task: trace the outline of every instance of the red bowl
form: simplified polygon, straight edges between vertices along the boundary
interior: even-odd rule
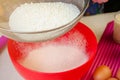
[[[79,22],[74,28],[65,34],[61,36],[60,37],[50,41],[45,42],[29,43],[18,42],[11,40],[8,41],[8,48],[9,54],[13,64],[19,73],[27,80],[80,80],[85,74],[89,69],[93,61],[96,54],[97,46],[97,41],[95,36],[93,32],[85,25]],[[89,60],[85,63],[82,65],[71,70],[64,71],[62,72],[58,72],[52,73],[42,72],[31,70],[25,67],[18,63],[18,60],[28,55],[26,54],[23,55],[21,52],[21,50],[25,50],[23,49],[30,47],[34,48],[36,45],[40,45],[39,46],[43,43],[49,43],[47,44],[55,43],[53,42],[60,44],[64,44],[60,41],[63,40],[65,38],[66,38],[65,43],[66,43],[71,40],[72,41],[76,41],[71,43],[76,43],[77,45],[81,45],[81,42],[77,41],[74,40],[77,38],[79,38],[79,36],[75,36],[71,39],[69,39],[69,35],[73,35],[76,32],[78,32],[83,35],[86,40],[87,43],[86,46],[87,55],[89,55]],[[22,46],[24,47],[19,47]]]

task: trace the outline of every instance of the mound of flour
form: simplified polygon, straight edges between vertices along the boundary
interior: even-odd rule
[[[75,5],[61,2],[46,2],[41,3],[27,3],[23,4],[15,9],[11,15],[10,14],[9,23],[10,29],[13,30],[23,32],[29,32],[40,31],[52,29],[59,27],[68,23],[77,17],[80,13],[79,9]]]
[[[60,72],[70,70],[82,65],[88,61],[88,55],[86,55],[86,51],[85,53],[84,48],[82,49],[80,49],[76,47],[76,48],[73,46],[58,45],[54,46],[56,45],[47,45],[49,46],[45,46],[41,48],[36,49],[31,51],[25,59],[22,59],[18,61],[20,64],[29,69],[37,71],[46,72]]]

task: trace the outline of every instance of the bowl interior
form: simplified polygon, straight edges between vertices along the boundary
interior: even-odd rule
[[[41,48],[46,45],[52,45],[50,44],[57,45],[65,45],[79,47],[79,48],[86,47],[86,52],[88,53],[85,53],[89,56],[89,60],[95,56],[97,45],[97,41],[95,36],[92,31],[83,24],[82,23],[78,23],[74,28],[65,34],[53,40],[48,41],[44,42],[28,43],[22,42],[18,42],[13,40],[9,40],[8,44],[8,48],[10,56],[13,61],[18,63],[19,64],[17,61],[22,58],[25,58],[28,54],[30,52],[34,49],[39,48],[37,47],[41,47]]]

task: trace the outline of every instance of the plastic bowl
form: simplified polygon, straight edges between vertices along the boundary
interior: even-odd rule
[[[29,69],[21,65],[18,61],[20,59],[26,57],[24,56],[28,56],[26,54],[22,54],[21,51],[22,50],[26,48],[31,47],[33,48],[35,45],[41,45],[42,43],[43,42],[31,43],[26,43],[18,42],[11,40],[8,41],[8,49],[10,57],[17,71],[27,80],[80,80],[85,74],[89,69],[93,61],[96,54],[97,46],[97,41],[95,36],[91,30],[85,25],[81,23],[78,23],[74,28],[62,36],[59,36],[61,37],[54,39],[56,40],[52,40],[44,43],[52,43],[57,42],[55,43],[61,44],[60,40],[61,41],[64,38],[68,38],[69,35],[72,35],[77,31],[84,36],[87,42],[86,46],[86,50],[88,57],[89,55],[89,60],[87,62],[80,66],[73,69],[61,72],[52,72],[54,73],[41,72]],[[77,38],[72,38],[75,44],[80,45],[81,43],[75,40]],[[20,46],[24,46],[21,49],[20,48],[19,50]],[[71,39],[69,39],[64,42],[68,43],[66,42],[69,40]],[[78,37],[77,35],[76,37]]]
[[[15,40],[23,42],[30,42],[43,41],[53,39],[65,33],[74,27],[75,25],[80,19],[83,15],[87,8],[89,4],[89,0],[0,0],[0,20],[1,18],[0,23],[0,32],[9,38]],[[25,3],[26,1],[27,3],[34,2],[60,2],[71,3],[77,6],[79,9],[81,13],[74,19],[70,22],[65,24],[66,25],[60,26],[57,28],[43,31],[31,32],[22,32],[14,31],[10,30],[10,28],[8,22],[10,14],[11,14],[16,7],[23,3]]]

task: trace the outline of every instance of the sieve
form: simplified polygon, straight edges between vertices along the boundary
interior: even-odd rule
[[[73,28],[79,21],[85,12],[88,6],[89,2],[89,0],[0,0],[0,8],[1,6],[0,13],[1,13],[0,16],[0,32],[5,36],[16,41],[25,42],[31,42],[44,41],[53,39],[58,37],[64,34]],[[61,2],[68,3],[76,5],[79,9],[80,10],[80,14],[70,22],[65,24],[66,25],[60,26],[58,27],[53,29],[41,31],[31,32],[22,32],[14,31],[10,30],[10,27],[8,23],[9,19],[10,16],[14,9],[20,5],[26,3],[30,3],[33,2],[38,2],[36,3],[41,2]]]

